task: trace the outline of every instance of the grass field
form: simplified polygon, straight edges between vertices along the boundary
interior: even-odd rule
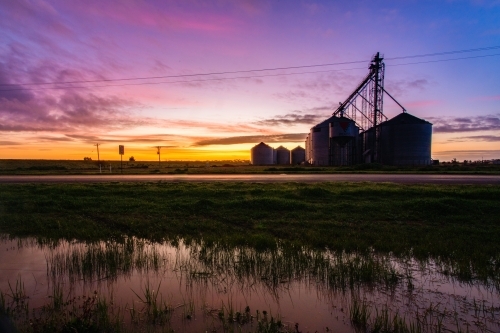
[[[87,240],[103,240],[130,235],[154,240],[180,238],[202,238],[207,241],[222,240],[235,244],[247,244],[259,248],[272,247],[276,239],[296,244],[339,250],[346,250],[391,252],[398,255],[410,253],[419,258],[433,257],[453,260],[468,275],[467,267],[476,266],[486,271],[480,273],[485,276],[500,273],[500,204],[500,186],[464,186],[406,185],[365,183],[280,184],[212,183],[205,184],[191,183],[143,183],[123,184],[34,185],[0,185],[0,232],[12,235]]]
[[[370,290],[376,285],[397,297],[415,297],[414,284],[421,281],[412,277],[413,270],[434,271],[463,286],[484,288],[496,294],[500,288],[500,186],[480,186],[404,185],[385,183],[256,184],[248,183],[159,183],[50,184],[0,185],[0,237],[16,237],[21,249],[24,236],[35,236],[40,247],[75,246],[77,251],[56,252],[54,256],[47,256],[47,275],[56,278],[68,273],[68,281],[98,281],[146,267],[156,270],[169,261],[147,246],[157,246],[147,240],[166,241],[175,246],[181,243],[200,248],[192,252],[199,257],[186,257],[186,263],[174,263],[175,268],[191,269],[185,276],[193,281],[200,279],[205,289],[213,271],[217,287],[222,280],[217,274],[233,271],[243,281],[265,284],[272,291],[279,290],[285,281],[296,283],[301,277],[317,286],[327,282],[332,290],[357,290],[366,284]],[[20,277],[8,290],[0,291],[0,314],[8,317],[24,332],[64,332],[77,328],[81,332],[107,331],[111,332],[128,331],[123,314],[130,309],[127,305],[113,305],[112,299],[95,293],[81,300],[55,283],[47,302],[40,311],[29,308],[23,281]],[[414,332],[440,332],[443,319],[464,315],[460,304],[468,304],[477,315],[476,299],[455,304],[455,312],[437,309],[437,305],[420,303],[422,314],[390,312],[386,305],[369,304],[358,295],[354,297],[346,310],[353,325],[362,331],[381,326],[388,332],[409,332],[415,323],[429,326]],[[156,301],[158,291],[151,293],[149,283],[137,295],[144,307],[130,314],[131,318],[152,331],[168,327],[173,311],[171,306]],[[217,315],[227,333],[233,326],[243,324],[231,310],[226,314],[223,305]],[[293,332],[271,322],[257,320],[255,332]],[[177,312],[185,324],[194,316],[195,300],[190,300],[185,308]],[[483,318],[494,317],[498,311],[494,305],[485,309],[483,300]],[[60,239],[79,240],[85,242],[52,242]],[[456,321],[457,332],[468,325]],[[195,258],[201,259],[202,266],[195,264]],[[228,285],[236,280],[228,278]],[[429,295],[422,289],[426,300]]]
[[[125,174],[224,174],[265,173],[442,173],[475,174],[500,174],[500,165],[484,164],[472,164],[468,165],[458,164],[443,164],[434,166],[406,167],[385,166],[377,164],[362,164],[353,166],[335,167],[291,166],[251,166],[248,161],[172,161],[136,161],[132,162],[124,161],[121,165],[120,161],[87,161],[65,160],[11,160],[5,159],[0,161],[0,175],[20,175],[33,174],[37,175],[50,174],[97,174],[101,172],[107,174],[115,174],[123,172]]]

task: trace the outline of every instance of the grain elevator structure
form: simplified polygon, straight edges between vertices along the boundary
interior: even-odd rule
[[[373,162],[390,165],[431,165],[432,124],[407,113],[406,109],[384,89],[384,76],[385,66],[382,58],[378,52],[371,61],[368,74],[353,92],[349,96],[335,111],[332,116],[311,128],[305,142],[305,159],[307,164],[319,166],[339,166]],[[383,112],[383,95],[388,95],[402,109],[402,113],[391,119],[387,118]]]

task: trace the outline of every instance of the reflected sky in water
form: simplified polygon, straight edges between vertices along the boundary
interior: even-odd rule
[[[354,299],[371,308],[372,317],[386,307],[390,313],[404,315],[408,322],[419,320],[431,331],[440,321],[449,329],[455,330],[469,326],[469,332],[479,332],[486,329],[498,331],[500,327],[494,320],[500,313],[500,296],[496,285],[473,280],[461,281],[454,276],[439,273],[450,268],[436,261],[419,262],[412,258],[400,258],[374,253],[341,253],[323,252],[278,244],[276,248],[258,251],[247,247],[230,247],[220,244],[174,242],[161,244],[131,238],[119,243],[111,242],[90,244],[75,242],[42,243],[34,239],[9,239],[5,236],[0,242],[0,289],[7,295],[16,282],[22,280],[31,308],[37,308],[47,303],[54,287],[63,289],[66,298],[95,293],[112,301],[115,308],[140,310],[145,305],[141,300],[148,289],[158,291],[158,300],[173,310],[169,325],[178,331],[222,330],[219,312],[243,313],[248,306],[252,315],[257,317],[257,311],[280,319],[293,330],[296,322],[303,332],[356,332],[349,317]],[[243,331],[255,331],[255,324],[249,323],[242,326]],[[125,322],[132,326],[130,312],[126,312]]]

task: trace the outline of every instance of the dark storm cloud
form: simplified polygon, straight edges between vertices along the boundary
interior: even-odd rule
[[[240,136],[221,138],[207,139],[201,140],[195,143],[194,146],[219,145],[227,145],[247,143],[270,142],[302,142],[306,139],[307,133],[293,133],[291,134],[267,135]]]

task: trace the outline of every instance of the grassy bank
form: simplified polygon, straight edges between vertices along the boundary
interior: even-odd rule
[[[424,173],[447,174],[500,174],[500,165],[486,164],[444,164],[429,166],[389,166],[377,164],[361,164],[353,166],[333,167],[299,166],[251,166],[248,161],[163,161],[159,163],[155,161],[122,161],[103,161],[99,163],[94,161],[60,160],[0,160],[0,175],[42,175],[47,174],[56,175],[79,174],[117,174],[121,173],[123,167],[123,174],[224,174],[297,173]]]
[[[210,239],[224,239],[232,243],[244,243],[259,247],[271,246],[276,238],[299,244],[335,249],[391,251],[397,254],[412,250],[414,255],[422,257],[427,255],[487,262],[491,257],[498,258],[500,251],[500,204],[500,186],[454,186],[357,183],[300,184],[188,183],[139,184],[0,185],[0,232],[16,235],[24,235],[91,240],[118,238],[122,235],[132,235],[152,239],[187,237]]]

